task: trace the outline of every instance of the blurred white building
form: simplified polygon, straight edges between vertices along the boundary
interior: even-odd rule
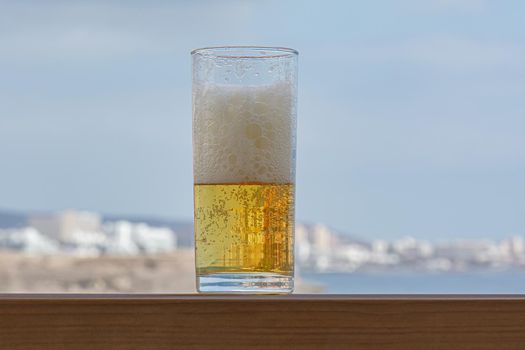
[[[295,228],[295,248],[296,258],[297,262],[301,265],[307,263],[311,255],[312,251],[312,246],[310,242],[309,237],[308,230],[306,226],[302,224],[297,224]]]
[[[52,252],[51,245],[55,247],[57,251],[78,256],[119,255],[153,254],[171,251],[177,248],[177,236],[171,229],[163,227],[152,227],[144,223],[133,223],[126,221],[113,222],[102,225],[101,215],[94,213],[82,211],[67,210],[59,213],[44,215],[34,215],[29,218],[30,230],[28,234],[35,236],[31,242],[31,247],[35,246],[36,242],[48,242],[48,248],[40,250]],[[13,242],[14,233],[9,236],[5,234],[1,236],[6,247],[9,238],[9,244],[15,251],[17,246],[26,246],[21,243]],[[41,243],[42,247],[46,243]]]
[[[396,241],[392,244],[392,248],[395,253],[405,260],[415,260],[423,258],[428,258],[432,256],[434,252],[433,246],[429,243],[424,241],[417,240],[414,238],[409,236],[400,239]]]
[[[166,252],[177,249],[177,241],[175,233],[171,229],[162,227],[152,227],[142,223],[136,224],[124,221],[105,224],[103,228],[108,237],[108,242],[104,249],[106,254],[126,255],[143,254],[150,254]]]
[[[323,225],[319,224],[314,226],[311,236],[312,241],[313,249],[317,255],[329,255],[332,250],[332,245],[333,239],[332,234],[329,228]]]
[[[59,251],[59,247],[57,243],[48,237],[39,232],[35,229],[31,227],[25,227],[27,228],[14,229],[0,230],[0,249],[10,250],[33,254],[52,254]]]
[[[74,236],[76,232],[99,232],[101,228],[101,218],[99,214],[85,211],[66,210],[62,212],[51,214],[47,214],[33,215],[29,217],[29,225],[49,237],[61,241],[69,241]]]

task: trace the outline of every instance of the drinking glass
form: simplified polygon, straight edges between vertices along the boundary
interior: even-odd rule
[[[294,227],[296,127],[297,73],[298,52],[289,48],[249,47],[214,47],[192,50],[193,70],[193,148],[194,192],[194,214],[197,291],[209,293],[288,293],[293,292],[294,268]]]

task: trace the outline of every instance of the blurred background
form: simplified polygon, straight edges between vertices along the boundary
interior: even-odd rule
[[[0,291],[193,291],[191,103],[191,48],[219,45],[287,46],[300,51],[297,180],[297,261],[301,291],[336,293],[525,293],[525,137],[525,29],[522,16],[525,4],[519,1],[450,0],[350,1],[0,1]]]

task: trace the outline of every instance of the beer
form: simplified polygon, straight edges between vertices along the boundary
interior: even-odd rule
[[[215,273],[235,273],[268,272],[278,274],[291,275],[293,271],[293,226],[294,184],[240,183],[238,184],[198,184],[194,186],[195,200],[195,232],[197,252],[197,275],[204,275]]]
[[[290,292],[293,287],[293,250],[295,175],[295,80],[287,78],[284,63],[296,57],[287,52],[280,60],[270,58],[250,63],[245,61],[249,56],[230,56],[221,50],[221,54],[210,53],[208,48],[194,56],[193,113],[194,213],[197,285],[198,291],[211,292]],[[260,72],[273,72],[280,72],[279,79],[260,81]]]

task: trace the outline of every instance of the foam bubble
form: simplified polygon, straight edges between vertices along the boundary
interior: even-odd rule
[[[222,85],[206,85],[196,86],[194,90],[193,121],[194,167],[194,181],[201,184],[215,183],[258,182],[289,183],[294,181],[292,165],[295,142],[295,121],[292,86],[285,82],[272,85],[262,86],[245,86],[241,87]]]

